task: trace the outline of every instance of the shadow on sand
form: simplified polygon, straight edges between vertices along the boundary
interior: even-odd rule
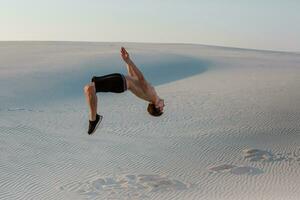
[[[17,105],[43,104],[49,101],[60,101],[66,98],[75,98],[83,95],[83,86],[89,82],[92,76],[100,76],[111,73],[127,73],[126,68],[122,60],[120,59],[118,54],[108,55],[104,57],[85,60],[76,65],[67,67],[63,66],[59,70],[46,72],[44,71],[36,72],[17,79],[2,80],[9,84],[14,93],[14,98],[10,102]],[[201,60],[189,57],[173,54],[151,53],[151,55],[144,53],[136,53],[135,56],[134,61],[144,74],[147,80],[155,86],[186,78],[206,71],[210,64],[208,61]],[[47,68],[47,63],[39,67],[42,69]]]

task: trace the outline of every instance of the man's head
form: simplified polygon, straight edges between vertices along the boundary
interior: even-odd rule
[[[159,98],[158,98],[156,102],[154,103],[149,103],[149,104],[147,109],[150,115],[155,116],[159,116],[163,114],[163,110],[165,105],[164,102],[164,100]]]
[[[163,112],[159,109],[161,108],[158,108],[154,105],[156,104],[150,103],[148,105],[147,111],[148,111],[150,115],[157,117],[163,114]]]

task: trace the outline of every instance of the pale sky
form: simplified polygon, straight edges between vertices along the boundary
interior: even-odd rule
[[[177,43],[190,43],[237,47],[247,48],[292,51],[300,51],[300,0],[105,0],[0,0],[0,41],[15,40],[82,41],[106,41]]]

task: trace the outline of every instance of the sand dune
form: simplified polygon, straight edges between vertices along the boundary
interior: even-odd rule
[[[300,54],[290,53],[247,50],[196,45],[108,43],[38,42],[0,42],[0,185],[0,199],[184,199],[297,199],[300,191],[300,135]],[[92,75],[119,72],[125,73],[125,67],[119,58],[119,47],[123,45],[128,48],[136,62],[145,73],[147,78],[156,86],[158,92],[166,101],[166,112],[161,118],[153,118],[146,113],[146,103],[139,100],[130,93],[118,94],[99,94],[100,104],[100,113],[104,116],[102,125],[92,137],[86,134],[88,114],[82,91],[83,85],[89,81]]]

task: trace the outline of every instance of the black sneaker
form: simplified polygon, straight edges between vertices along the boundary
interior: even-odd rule
[[[103,116],[97,114],[96,116],[96,120],[94,121],[89,121],[89,126],[88,133],[89,135],[93,134],[98,127],[102,120]]]

